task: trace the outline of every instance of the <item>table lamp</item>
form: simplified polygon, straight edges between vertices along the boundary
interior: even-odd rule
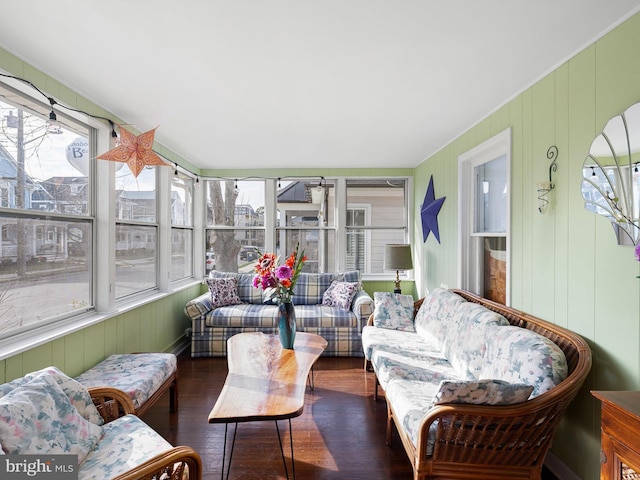
[[[412,261],[411,246],[408,244],[387,244],[385,247],[384,268],[390,270],[396,270],[396,276],[394,293],[401,293],[399,271],[402,270],[411,270],[413,267]]]

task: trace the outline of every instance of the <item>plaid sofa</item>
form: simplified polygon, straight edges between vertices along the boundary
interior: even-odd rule
[[[328,345],[323,355],[328,356],[363,356],[362,337],[362,330],[373,310],[373,299],[363,290],[358,291],[352,302],[350,311],[332,306],[322,305],[323,294],[333,281],[360,282],[360,275],[357,270],[339,273],[301,273],[296,284],[293,299],[296,314],[297,330],[320,335],[327,341]],[[277,306],[263,303],[263,291],[252,286],[253,274],[212,271],[209,277],[214,278],[238,277],[238,296],[243,303],[212,309],[211,294],[207,292],[188,302],[185,306],[185,312],[192,322],[191,343],[191,357],[226,356],[226,340],[237,333],[259,331],[266,333],[277,333],[278,317]]]

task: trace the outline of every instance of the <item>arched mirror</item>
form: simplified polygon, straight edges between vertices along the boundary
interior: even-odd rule
[[[628,245],[637,245],[640,241],[640,103],[636,103],[620,114],[609,120],[602,133],[594,139],[583,165],[582,192],[586,209],[610,219],[619,244]]]

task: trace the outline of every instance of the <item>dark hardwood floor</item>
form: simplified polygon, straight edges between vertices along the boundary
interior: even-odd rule
[[[412,479],[412,470],[400,441],[396,436],[391,447],[385,445],[386,406],[383,396],[376,403],[372,396],[374,385],[373,373],[364,373],[362,359],[321,357],[314,367],[315,390],[307,389],[305,407],[302,415],[292,420],[296,479],[311,479],[367,480],[374,479]],[[191,359],[188,352],[178,357],[179,381],[179,412],[169,414],[169,401],[167,393],[149,411],[142,419],[174,445],[188,445],[198,451],[202,458],[204,479],[217,479],[221,476],[224,433],[225,427],[221,424],[208,424],[207,417],[222,387],[227,371],[225,358]],[[254,422],[239,424],[229,479],[286,479],[274,422]],[[279,421],[290,476],[291,471],[288,422]],[[553,476],[543,476],[543,480],[553,480]],[[233,429],[229,427],[229,446]]]

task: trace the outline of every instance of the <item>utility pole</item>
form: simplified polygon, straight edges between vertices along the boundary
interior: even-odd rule
[[[17,127],[17,138],[16,142],[17,152],[16,199],[16,208],[24,211],[25,205],[26,178],[25,171],[25,152],[24,129],[24,115],[22,109],[18,109],[17,118],[18,116]],[[16,260],[17,276],[20,278],[26,276],[26,242],[25,221],[22,217],[18,217],[16,225],[17,229],[17,255]]]

